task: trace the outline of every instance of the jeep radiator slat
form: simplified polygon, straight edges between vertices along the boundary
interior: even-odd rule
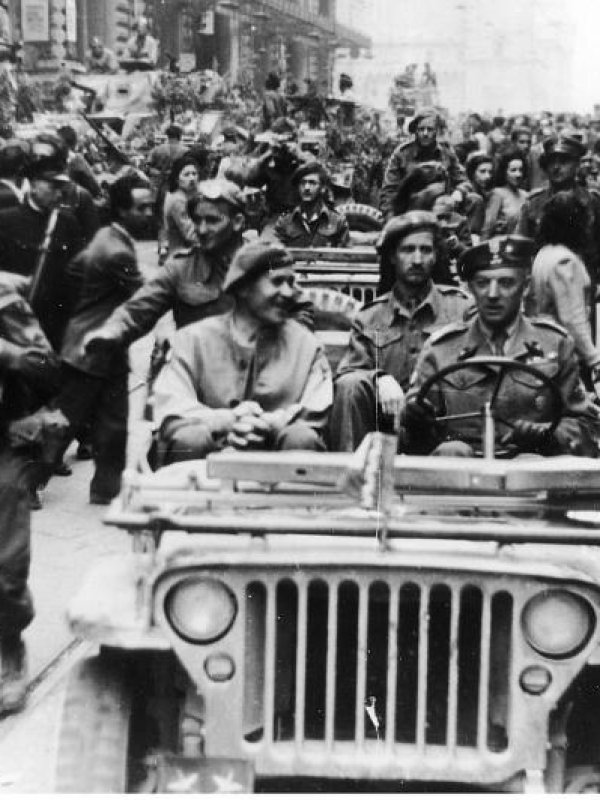
[[[274,739],[273,725],[274,721],[274,696],[276,687],[275,676],[275,664],[274,655],[276,651],[276,600],[275,596],[276,586],[270,582],[266,584],[267,596],[266,610],[265,661],[265,695],[264,730],[265,742],[272,743]]]
[[[479,701],[477,731],[477,745],[480,750],[485,750],[487,746],[488,708],[488,691],[490,667],[490,642],[491,620],[491,598],[488,592],[484,590],[483,597],[481,637],[479,694],[478,692]]]
[[[327,656],[326,669],[326,698],[325,737],[328,748],[332,748],[334,739],[335,704],[336,702],[335,687],[337,650],[338,606],[339,586],[331,582],[329,586],[328,609]]]
[[[423,586],[422,591],[419,615],[418,652],[418,678],[417,701],[417,727],[416,742],[418,749],[422,752],[425,746],[426,733],[427,689],[429,646],[429,606],[430,594],[429,587]]]
[[[387,698],[385,718],[386,726],[386,745],[388,749],[393,748],[395,739],[396,719],[396,690],[397,676],[398,642],[399,605],[400,597],[400,587],[396,586],[390,593],[390,605],[387,670]]]
[[[447,745],[454,752],[456,747],[457,737],[458,695],[458,658],[459,654],[458,635],[459,620],[461,597],[458,586],[452,586],[451,593],[450,651],[450,660],[448,684],[448,706],[447,729]]]
[[[357,654],[357,670],[356,693],[355,722],[356,728],[355,739],[358,745],[364,744],[365,728],[365,699],[366,677],[367,645],[367,628],[369,597],[369,586],[361,585],[359,591],[358,641]]]
[[[307,640],[308,616],[307,612],[308,596],[307,585],[305,581],[297,582],[299,594],[298,621],[298,640],[296,650],[296,686],[295,697],[296,701],[295,712],[295,740],[299,746],[304,740],[304,717],[306,681]]]

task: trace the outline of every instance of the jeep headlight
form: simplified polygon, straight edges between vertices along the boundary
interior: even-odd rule
[[[207,644],[222,638],[232,626],[237,613],[237,604],[235,596],[223,582],[210,578],[189,578],[172,587],[165,599],[165,613],[171,625],[182,638],[195,643]]]
[[[565,658],[576,654],[587,644],[593,632],[595,625],[594,611],[588,601],[582,597],[566,590],[545,590],[532,597],[524,607],[522,615],[522,628],[529,645],[539,653],[550,658]]]

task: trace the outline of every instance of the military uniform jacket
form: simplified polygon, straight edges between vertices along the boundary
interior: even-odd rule
[[[344,216],[322,204],[315,218],[309,221],[304,216],[299,205],[290,213],[281,215],[275,225],[274,230],[275,237],[285,246],[298,248],[321,247],[348,247],[350,240],[350,232],[348,222]]]
[[[175,253],[166,263],[158,275],[143,286],[110,316],[103,328],[123,344],[129,344],[152,329],[162,315],[172,309],[176,327],[179,328],[212,315],[225,312],[232,307],[232,298],[221,290],[233,252],[218,258],[210,258],[195,247]]]
[[[414,310],[410,310],[398,299],[393,291],[381,296],[361,311],[354,320],[348,349],[338,367],[337,376],[356,370],[372,371],[374,376],[378,374],[390,374],[406,391],[413,368],[425,342],[435,329],[457,320],[461,320],[471,301],[468,295],[458,287],[431,284],[428,294]]]
[[[586,394],[580,379],[578,361],[574,351],[574,342],[562,327],[548,318],[530,318],[520,315],[513,333],[505,345],[504,356],[537,368],[555,382],[563,402],[562,417],[555,432],[560,452],[592,456],[597,455],[597,447],[591,438],[600,432],[598,411]],[[441,368],[461,360],[478,356],[493,356],[492,346],[476,316],[472,321],[454,323],[436,332],[425,346],[412,376],[409,397],[414,396],[427,379]],[[526,372],[506,373],[494,404],[497,441],[511,429],[499,420],[528,420],[534,422],[550,422],[551,402],[549,392],[538,379]],[[434,384],[428,396],[438,415],[451,415],[479,411],[490,398],[496,384],[497,368],[490,373],[471,367],[446,376],[442,384]],[[482,420],[478,417],[441,425],[441,438],[431,442],[431,449],[444,440],[462,440],[480,451],[482,442]]]
[[[63,361],[86,373],[99,376],[115,375],[128,370],[127,353],[121,350],[114,354],[109,363],[99,354],[83,354],[83,339],[86,333],[101,326],[116,308],[130,297],[142,284],[142,277],[138,267],[134,243],[130,235],[118,225],[113,224],[102,228],[87,247],[83,250],[69,267],[69,271],[80,284],[79,297],[72,317],[65,332],[61,354]]]
[[[451,187],[456,187],[463,177],[462,170],[454,149],[447,145],[438,143],[432,148],[423,149],[414,141],[399,145],[393,152],[386,168],[380,195],[380,209],[387,216],[393,214],[393,206],[402,182],[406,178],[410,165],[432,161],[439,161],[446,169]]]
[[[574,197],[588,208],[587,241],[582,256],[590,275],[598,282],[600,275],[600,196],[576,184],[573,190]],[[531,192],[521,208],[516,230],[518,234],[536,239],[538,234],[543,210],[546,203],[552,196],[553,192],[549,184]]]

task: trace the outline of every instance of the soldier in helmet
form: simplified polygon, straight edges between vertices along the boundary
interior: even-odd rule
[[[335,386],[335,399],[330,424],[331,443],[334,450],[354,451],[368,432],[375,430],[377,422],[383,416],[393,420],[400,414],[412,370],[423,345],[433,330],[463,316],[470,303],[469,296],[458,287],[434,285],[433,277],[437,258],[442,246],[442,233],[435,214],[427,211],[412,211],[392,219],[385,225],[378,247],[380,258],[380,296],[359,313],[353,324],[349,347],[338,368]]]
[[[528,285],[534,242],[524,237],[510,235],[493,238],[466,251],[459,261],[459,271],[474,295],[477,312],[471,319],[457,320],[435,332],[426,344],[415,368],[402,417],[402,441],[407,452],[439,455],[470,456],[481,449],[484,409],[486,401],[491,401],[496,422],[496,442],[510,454],[533,453],[544,455],[569,454],[597,457],[598,411],[583,388],[573,341],[565,329],[547,317],[528,318],[521,311],[523,295]],[[504,356],[525,366],[536,367],[554,383],[562,401],[561,409],[554,408],[550,390],[539,378],[524,370],[507,370],[502,378],[499,364],[489,365],[484,369],[468,366],[468,359],[478,356],[493,358]],[[446,366],[461,361],[467,362],[464,369],[448,375],[441,381],[433,384],[429,397],[418,398],[419,391],[427,379]],[[457,416],[452,422],[435,422],[439,415]]]

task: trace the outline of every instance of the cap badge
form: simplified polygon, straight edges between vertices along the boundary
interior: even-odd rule
[[[502,263],[500,256],[500,240],[491,239],[488,243],[489,250],[492,257],[490,264],[493,265],[497,265]]]

